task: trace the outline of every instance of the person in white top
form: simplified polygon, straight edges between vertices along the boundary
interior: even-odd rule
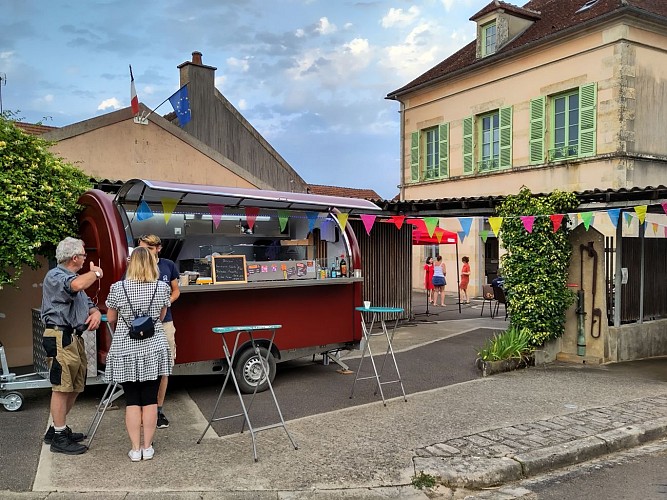
[[[434,265],[433,280],[434,290],[433,294],[433,298],[434,306],[438,301],[438,296],[440,296],[440,305],[445,307],[445,295],[444,290],[446,283],[446,268],[441,255],[437,255],[436,262]]]

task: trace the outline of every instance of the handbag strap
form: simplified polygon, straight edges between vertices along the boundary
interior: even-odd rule
[[[130,299],[125,286],[125,280],[120,282],[126,297],[132,313],[134,317],[133,319],[137,318],[137,314],[134,310]],[[153,293],[149,304],[147,308],[147,315],[148,315],[152,306],[157,290],[159,286],[159,279],[156,283],[156,286]],[[121,319],[122,318],[129,328],[130,326],[126,319],[121,315]]]

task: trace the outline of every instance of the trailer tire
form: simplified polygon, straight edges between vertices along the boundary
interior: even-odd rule
[[[260,359],[252,348],[247,348],[240,353],[235,361],[234,372],[240,391],[247,394],[254,392],[257,385],[257,392],[262,392],[268,389],[268,384],[266,377],[262,377]],[[266,360],[264,362],[267,369],[270,381],[273,382],[276,372],[276,362],[273,354],[268,352],[268,367]],[[262,358],[266,359],[268,350],[264,347],[259,347]]]
[[[12,412],[17,411],[21,409],[23,405],[23,397],[21,393],[17,392],[11,392],[2,397],[4,408],[8,411]]]

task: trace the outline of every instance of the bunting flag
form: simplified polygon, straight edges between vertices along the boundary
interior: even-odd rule
[[[433,237],[435,230],[439,221],[440,220],[436,217],[424,217],[423,220],[427,230],[429,237]]]
[[[498,238],[501,227],[503,219],[502,217],[489,217],[488,221],[495,236]]]
[[[647,210],[647,205],[638,205],[640,206],[635,206],[634,209],[638,217],[640,225],[641,224],[643,224],[646,216]]]
[[[614,208],[616,209],[611,209],[607,210],[607,213],[611,222],[616,229],[618,222],[618,221],[620,214],[620,209],[618,208]]]
[[[179,199],[171,198],[162,198],[161,201],[163,207],[164,213],[165,223],[168,223],[171,216],[173,212],[179,201]]]
[[[657,235],[658,225],[658,224],[653,222],[651,223],[654,235]]]
[[[361,218],[367,233],[370,237],[370,232],[374,224],[376,217],[375,215],[363,214],[360,215]]]
[[[627,227],[631,227],[630,226],[632,222],[632,216],[630,212],[623,212],[623,215],[625,219]]]
[[[400,230],[402,226],[405,219],[405,215],[401,215],[399,216],[391,216],[390,218],[392,223],[393,222],[394,223],[398,230]]]
[[[224,209],[224,205],[220,204],[215,204],[212,203],[208,204],[209,210],[213,220],[214,226],[217,229],[220,223]]]
[[[458,219],[460,224],[461,224],[462,231],[464,232],[466,237],[468,236],[470,231],[473,219],[472,217],[459,217]]]
[[[444,230],[438,227],[439,228],[436,228],[434,232],[437,240],[440,245],[442,243],[442,239],[444,235]]]
[[[258,207],[245,207],[245,213],[248,226],[251,231],[253,230],[255,222],[260,210]]]
[[[662,202],[661,205],[663,209],[663,210],[667,216],[667,202]]]
[[[459,240],[462,244],[463,243],[467,235],[465,231],[461,231],[457,233],[459,238]]]
[[[308,211],[307,213],[306,211],[306,216],[308,220],[308,225],[309,227],[308,232],[312,232],[316,225],[319,213],[319,212]]]
[[[480,232],[480,236],[483,242],[486,243],[488,236],[488,230],[481,230]]]
[[[524,227],[528,233],[532,233],[534,224],[535,216],[520,216],[520,218],[524,226]]]
[[[349,214],[350,213],[340,213],[336,215],[336,216],[341,227],[344,232],[348,220]]]
[[[131,107],[133,115],[137,116],[139,112],[139,103],[136,91],[133,74],[132,69],[130,64],[129,69],[130,69],[131,83]]]
[[[289,211],[287,210],[280,209],[278,210],[277,210],[281,232],[284,232],[289,218]]]
[[[140,221],[146,220],[150,218],[154,215],[152,211],[146,202],[147,201],[142,201],[138,207],[136,213],[137,220]]]
[[[553,226],[553,231],[554,233],[558,231],[558,230],[561,226],[564,215],[565,214],[553,214],[549,216]]]
[[[581,219],[584,224],[586,231],[588,231],[593,221],[594,216],[593,212],[581,212],[580,215]]]

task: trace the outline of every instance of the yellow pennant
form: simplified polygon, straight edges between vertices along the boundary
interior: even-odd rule
[[[340,214],[336,214],[336,216],[341,227],[344,232],[346,226],[349,215],[349,213],[338,213]]]
[[[179,201],[178,199],[170,198],[162,198],[161,201],[164,211],[165,223],[168,223],[171,216],[175,208]]]
[[[501,226],[503,221],[503,217],[489,217],[489,223],[496,237],[498,237]]]
[[[647,210],[647,205],[641,205],[639,206],[635,206],[634,209],[638,217],[640,224],[643,224],[644,222]]]

